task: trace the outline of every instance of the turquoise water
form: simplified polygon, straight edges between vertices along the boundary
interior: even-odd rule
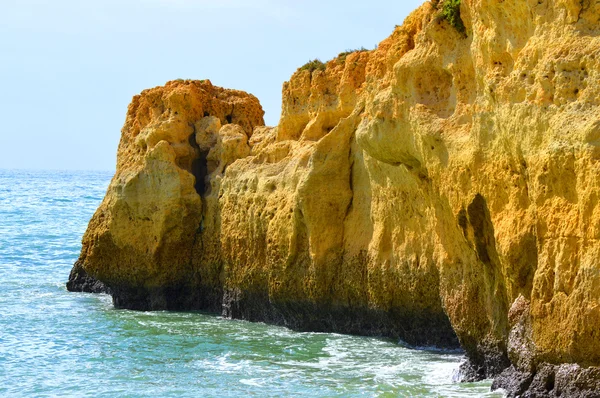
[[[279,327],[228,320],[212,315],[196,313],[140,312],[113,309],[109,296],[68,293],[64,285],[71,267],[79,253],[81,237],[91,216],[103,197],[112,174],[96,172],[35,172],[0,170],[0,396],[69,396],[136,397],[174,396],[205,397],[277,397],[281,396],[332,397],[374,396],[455,397],[501,397],[489,392],[490,383],[458,384],[452,382],[453,373],[464,358],[460,354],[408,349],[388,340],[319,333],[298,333]]]

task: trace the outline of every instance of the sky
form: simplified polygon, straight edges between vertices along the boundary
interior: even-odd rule
[[[266,125],[276,125],[280,115],[282,85],[298,67],[312,59],[328,60],[345,50],[363,47],[371,49],[388,36],[422,0],[170,0],[0,0],[0,169],[115,170],[116,151],[127,107],[132,97],[146,88],[158,86],[175,79],[210,79],[214,85],[247,91],[258,97],[265,111]]]

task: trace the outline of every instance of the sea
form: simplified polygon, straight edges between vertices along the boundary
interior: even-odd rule
[[[65,287],[69,272],[80,251],[82,236],[89,220],[105,194],[112,172],[0,170],[0,396],[5,397],[502,397],[501,393],[490,393],[490,381],[462,384],[453,382],[453,377],[464,358],[462,353],[423,348],[411,350],[399,341],[324,333],[302,333],[266,324],[224,319],[216,314],[193,312],[142,312],[114,309],[110,296],[68,292]]]

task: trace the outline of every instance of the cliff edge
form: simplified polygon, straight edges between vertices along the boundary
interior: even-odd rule
[[[117,171],[84,236],[81,254],[68,283],[71,290],[109,288],[116,306],[135,309],[202,309],[222,312],[225,316],[281,324],[301,330],[328,331],[396,337],[412,345],[463,346],[470,360],[463,370],[465,380],[496,376],[495,387],[506,389],[510,396],[599,396],[600,382],[600,0],[449,0],[426,2],[374,50],[344,53],[324,64],[314,61],[299,69],[284,86],[280,125],[265,128],[258,99],[246,93],[214,87],[209,81],[174,81],[135,96],[129,108],[118,151]]]

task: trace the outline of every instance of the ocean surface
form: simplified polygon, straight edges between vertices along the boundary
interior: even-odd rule
[[[410,350],[391,340],[319,333],[300,333],[264,324],[227,320],[214,315],[197,313],[141,312],[114,309],[109,296],[66,292],[65,285],[71,267],[79,254],[81,237],[91,216],[102,199],[112,174],[107,172],[59,172],[0,170],[0,397],[66,397],[332,397],[502,397],[489,392],[491,383],[456,384],[451,379],[464,358],[461,354],[429,350]]]

